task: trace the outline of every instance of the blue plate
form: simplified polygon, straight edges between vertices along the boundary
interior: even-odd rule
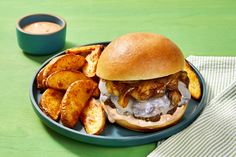
[[[42,112],[39,106],[39,101],[42,94],[40,90],[37,89],[36,77],[38,73],[49,61],[57,56],[64,54],[64,51],[52,57],[42,64],[42,65],[35,74],[33,78],[32,82],[30,86],[30,98],[34,110],[40,119],[49,127],[60,134],[79,141],[92,144],[99,145],[116,147],[123,146],[129,146],[145,144],[158,141],[159,140],[167,138],[179,132],[188,126],[198,117],[205,106],[206,98],[206,87],[205,82],[202,76],[198,70],[190,63],[191,67],[193,68],[197,75],[200,81],[201,85],[202,92],[202,96],[200,100],[191,99],[186,111],[183,117],[180,122],[175,125],[170,127],[163,130],[150,133],[144,133],[132,131],[121,127],[115,124],[110,124],[112,123],[107,122],[106,126],[102,134],[98,135],[90,135],[86,133],[83,127],[79,121],[74,129],[63,126],[59,121],[55,121],[49,118],[46,114]],[[100,43],[93,43],[98,44],[108,45],[110,42],[104,42]]]

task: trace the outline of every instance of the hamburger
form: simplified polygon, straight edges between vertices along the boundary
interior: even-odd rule
[[[191,95],[188,89],[189,81],[187,74],[183,69],[185,60],[181,50],[169,39],[161,35],[150,33],[138,32],[124,35],[112,41],[103,51],[98,61],[96,75],[100,77],[99,88],[101,92],[99,100],[100,99],[107,114],[108,119],[111,123],[115,122],[121,126],[131,130],[137,131],[148,132],[162,129],[176,124],[183,116],[186,110],[188,103],[191,98]]]

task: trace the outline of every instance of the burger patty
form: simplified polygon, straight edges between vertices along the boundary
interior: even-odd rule
[[[154,122],[159,121],[162,114],[160,113],[161,114],[157,114],[153,116],[147,117],[138,116],[132,115],[136,118],[141,119],[146,121],[150,121]],[[173,115],[177,108],[177,106],[173,106],[171,107],[170,107],[169,111],[166,113],[169,114]]]

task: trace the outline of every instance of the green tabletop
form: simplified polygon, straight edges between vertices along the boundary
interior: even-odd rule
[[[151,152],[155,147],[155,143],[133,147],[117,148],[110,148],[81,143],[65,137],[56,133],[44,125],[33,111],[29,98],[29,89],[31,80],[35,72],[39,67],[49,56],[36,57],[24,54],[18,46],[16,39],[15,26],[18,19],[23,16],[34,13],[48,13],[58,15],[62,17],[66,20],[68,25],[66,45],[64,49],[78,45],[111,40],[120,35],[130,32],[142,31],[159,33],[165,35],[173,40],[182,50],[185,56],[194,55],[236,55],[236,1],[232,0],[199,0],[195,1],[179,0],[138,0],[116,1],[88,0],[84,1],[78,0],[37,1],[29,0],[1,0],[0,3],[0,76],[1,87],[0,94],[0,156],[31,156],[29,157],[54,156],[58,157],[67,156],[111,156],[115,157],[128,156],[145,156]]]

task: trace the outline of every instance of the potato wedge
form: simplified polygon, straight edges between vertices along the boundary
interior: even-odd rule
[[[188,61],[185,61],[184,71],[186,71],[189,78],[189,90],[191,94],[194,99],[200,99],[202,92],[201,94],[201,89],[200,82],[196,74],[189,64]]]
[[[74,54],[79,55],[77,54],[84,56],[85,56],[90,53],[92,53],[90,52],[94,50],[98,47],[100,47],[100,45],[88,45],[90,46],[86,46],[71,48],[66,50],[66,53],[69,54]]]
[[[78,80],[93,80],[90,78],[85,76],[82,72],[77,71],[73,71],[63,70],[61,71],[57,71],[51,74],[46,80],[46,86],[50,88],[61,90],[67,90],[70,85],[74,82]],[[97,88],[96,88],[93,93],[92,96],[98,98],[100,94],[100,90]]]
[[[97,86],[97,85],[94,81],[88,80],[78,80],[71,84],[67,90],[62,100],[61,107],[61,120],[62,124],[68,127],[72,128],[75,126],[82,111],[86,105],[88,100],[89,100],[94,90]]]
[[[45,69],[45,66],[44,69],[43,67],[37,75],[37,79],[36,77],[37,83],[37,88],[42,89],[46,86],[43,84],[43,73]]]
[[[65,70],[77,70],[81,68],[84,64],[85,62],[85,58],[83,56],[75,55],[61,55],[51,60],[45,68],[43,74],[43,78],[45,82],[47,78],[50,74],[51,74],[56,71]]]
[[[100,57],[102,50],[102,46],[97,46],[95,50],[94,50],[89,54],[87,55],[85,59],[87,60],[85,61],[87,61],[83,67],[83,69],[82,69],[84,74],[89,77],[94,77],[96,73],[96,69],[99,57]]]
[[[92,134],[97,135],[101,133],[104,130],[106,121],[106,116],[103,108],[100,102],[92,98],[89,102],[88,104],[83,110],[80,118],[85,128],[85,130],[88,134]]]
[[[60,107],[62,99],[64,95],[64,92],[49,88],[46,90],[45,90],[40,99],[40,107],[43,112],[47,115],[54,120],[57,120],[59,116],[60,112]]]
[[[78,71],[73,71],[64,70],[60,71],[57,71],[48,76],[48,78],[46,80],[46,85],[47,87],[62,90],[67,90],[70,85],[74,82],[78,80],[90,80],[90,78],[86,77],[83,73]]]

